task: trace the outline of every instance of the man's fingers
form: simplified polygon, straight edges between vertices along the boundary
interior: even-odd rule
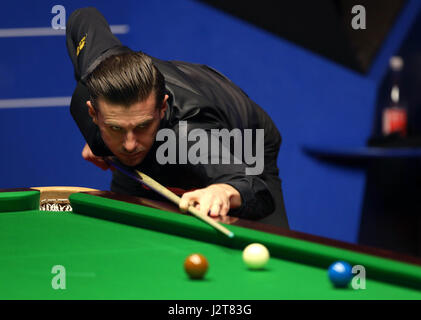
[[[202,190],[197,190],[195,191],[190,192],[183,194],[183,195],[180,201],[179,206],[180,210],[187,213],[189,205],[190,206],[194,206],[200,213],[207,216],[210,209],[211,203],[210,199],[208,199],[208,195],[204,194]]]
[[[93,156],[94,157],[90,157],[86,159],[84,159],[92,163],[103,170],[106,170],[110,168],[109,164],[103,160],[103,159],[99,157]]]
[[[96,156],[92,156],[85,160],[91,161],[90,162],[102,169],[105,170],[109,169],[110,165],[109,167],[108,163],[101,158]]]
[[[188,211],[188,206],[193,206],[200,211],[200,214],[205,215],[209,215],[212,217],[225,216],[228,214],[230,207],[230,203],[229,198],[227,198],[224,192],[219,192],[215,193],[207,192],[207,189],[202,189],[191,192],[185,193],[182,198],[179,205],[180,209],[185,212]]]
[[[227,203],[225,203],[221,206],[219,214],[221,216],[226,216],[228,214],[230,207],[230,205],[228,201]]]
[[[82,151],[82,157],[86,160],[92,163],[103,170],[106,170],[110,168],[110,167],[107,162],[106,162],[100,157],[95,156],[87,143],[86,143]]]
[[[179,206],[180,210],[184,212],[187,212],[190,205],[194,205],[196,201],[197,197],[197,192],[195,191],[191,192],[184,193],[180,201]]]
[[[110,168],[110,167],[107,162],[106,162],[100,158],[98,158],[98,157],[94,159],[90,162],[92,162],[97,166],[104,170],[106,170]]]
[[[94,157],[94,155],[90,148],[88,144],[86,143],[82,151],[82,156],[85,160],[89,160],[89,158]]]
[[[219,216],[220,214],[221,207],[221,203],[217,202],[214,202],[211,207],[210,210],[210,216],[215,217]]]
[[[206,215],[207,216],[209,212],[209,211],[211,208],[212,203],[209,201],[204,200],[200,205],[200,210],[199,210],[202,215]]]
[[[187,212],[189,204],[190,203],[186,200],[182,198],[180,201],[179,206],[180,210],[183,212]]]

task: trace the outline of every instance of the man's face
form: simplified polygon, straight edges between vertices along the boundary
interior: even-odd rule
[[[168,97],[166,94],[161,109],[156,108],[155,94],[153,91],[145,101],[135,103],[128,108],[120,105],[110,104],[102,99],[98,99],[98,109],[96,112],[88,100],[89,113],[100,129],[101,135],[105,143],[117,158],[124,164],[128,166],[135,166],[142,162],[153,145],[161,119],[164,117],[167,106],[167,101]]]

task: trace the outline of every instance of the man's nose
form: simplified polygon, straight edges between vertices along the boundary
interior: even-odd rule
[[[136,151],[137,143],[135,135],[134,136],[133,132],[129,131],[126,136],[125,139],[124,144],[124,148],[126,152],[131,153],[135,151]]]

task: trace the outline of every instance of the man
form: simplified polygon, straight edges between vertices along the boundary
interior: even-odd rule
[[[164,185],[182,194],[181,209],[186,210],[189,205],[193,205],[203,213],[214,217],[235,216],[289,228],[284,208],[281,185],[276,161],[281,141],[280,134],[269,116],[238,87],[223,75],[208,66],[176,61],[163,61],[124,47],[112,33],[106,20],[95,8],[83,8],[72,13],[66,26],[66,37],[68,52],[74,66],[75,76],[78,83],[72,98],[71,112],[87,143],[82,152],[82,156],[104,170],[109,168],[103,157],[114,156],[126,166],[135,167]],[[118,171],[113,171],[111,190],[120,193],[139,196],[154,197],[152,192]],[[220,142],[228,135],[228,142]]]

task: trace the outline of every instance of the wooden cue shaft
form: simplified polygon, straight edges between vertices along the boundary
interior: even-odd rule
[[[159,193],[168,199],[173,202],[178,206],[180,202],[181,198],[168,189],[157,182],[145,174],[137,170],[135,170],[139,176],[144,182],[147,185],[152,189]],[[234,237],[234,234],[216,221],[209,217],[200,213],[197,209],[192,206],[189,206],[188,209],[189,212],[198,218],[207,223],[219,231],[231,238]]]

